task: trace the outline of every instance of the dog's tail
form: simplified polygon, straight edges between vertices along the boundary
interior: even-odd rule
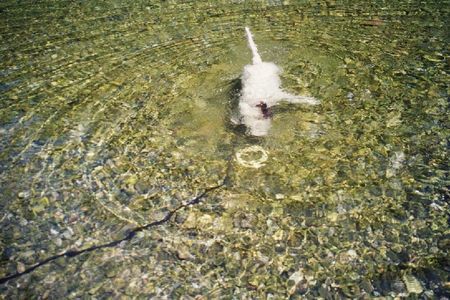
[[[253,58],[253,64],[257,64],[262,63],[262,60],[258,52],[257,47],[253,40],[252,33],[251,33],[249,28],[245,26],[245,30],[247,35],[248,44],[251,50],[252,50]]]

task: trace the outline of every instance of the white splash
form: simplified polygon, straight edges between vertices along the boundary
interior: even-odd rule
[[[307,96],[301,96],[293,95],[282,90],[279,75],[281,70],[278,66],[271,62],[263,62],[258,52],[257,47],[253,40],[253,36],[248,27],[245,27],[249,46],[252,51],[253,57],[253,63],[244,67],[242,78],[242,89],[239,103],[240,123],[245,124],[250,134],[256,136],[266,136],[271,126],[271,120],[268,111],[271,107],[282,101],[287,101],[293,103],[301,103],[315,105],[320,103],[317,99]],[[267,105],[267,111],[263,113],[262,105]]]

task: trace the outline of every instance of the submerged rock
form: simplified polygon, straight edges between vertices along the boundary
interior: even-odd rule
[[[410,274],[405,274],[403,277],[403,282],[405,283],[407,291],[410,293],[415,294],[419,294],[423,292],[423,288],[420,282],[417,278]]]

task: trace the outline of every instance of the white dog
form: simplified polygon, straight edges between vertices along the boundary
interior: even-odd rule
[[[246,125],[250,134],[254,136],[263,136],[267,134],[270,128],[271,122],[271,112],[270,108],[279,102],[284,100],[293,103],[303,103],[313,105],[321,103],[316,98],[305,96],[298,96],[290,94],[282,90],[280,86],[281,82],[279,76],[281,71],[279,67],[271,62],[263,62],[259,54],[256,46],[253,40],[252,35],[248,27],[245,27],[249,46],[252,51],[253,57],[253,64],[245,66],[241,80],[242,82],[242,89],[239,101],[240,123]]]

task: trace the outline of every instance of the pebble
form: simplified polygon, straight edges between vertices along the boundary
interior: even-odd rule
[[[15,249],[11,247],[6,247],[3,251],[2,255],[3,257],[4,258],[8,260],[14,255],[15,251]]]
[[[117,273],[117,271],[115,270],[111,270],[107,272],[106,276],[109,278],[111,278],[116,277]]]
[[[27,258],[31,257],[35,255],[35,251],[31,250],[27,250],[29,251],[26,251],[22,253],[21,252],[21,257],[26,258]]]
[[[281,230],[277,230],[272,236],[272,238],[276,241],[281,241],[283,239],[284,235],[284,234],[283,230],[279,229]]]
[[[64,239],[69,239],[71,238],[73,234],[73,230],[69,227],[62,235],[62,237],[66,238]]]
[[[239,227],[244,229],[248,229],[254,227],[254,225],[257,221],[255,216],[250,214],[241,214],[234,218],[233,222],[235,227]]]
[[[403,280],[406,286],[408,292],[411,293],[415,294],[419,294],[423,292],[423,289],[421,284],[417,278],[412,275],[405,274],[403,277]]]
[[[178,258],[178,259],[183,260],[187,260],[193,258],[192,253],[191,255],[187,247],[182,246],[181,248],[177,250],[176,254]]]
[[[289,278],[289,280],[291,280],[296,284],[302,280],[303,280],[304,276],[302,270],[301,270],[294,272]]]
[[[25,192],[20,192],[18,193],[18,197],[22,199],[28,198],[30,196],[30,192],[28,191],[23,191]]]
[[[26,269],[24,264],[20,262],[18,262],[17,265],[17,272],[19,273],[23,273]]]
[[[351,249],[347,251],[348,256],[354,259],[358,257],[358,256],[355,250]]]
[[[54,241],[55,244],[59,247],[63,246],[62,245],[62,239],[60,238],[56,238]]]
[[[444,58],[442,54],[440,53],[439,53],[432,55],[427,55],[429,54],[424,55],[424,58],[428,60],[428,61],[435,62],[440,62],[444,60]]]

